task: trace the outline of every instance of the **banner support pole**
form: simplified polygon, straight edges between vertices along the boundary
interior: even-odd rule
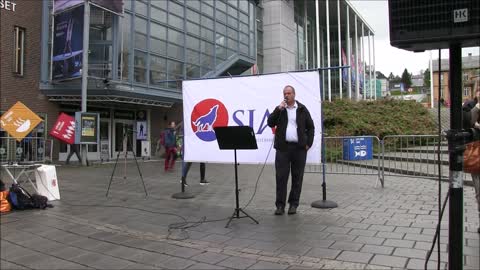
[[[321,106],[320,114],[321,114],[321,153],[322,175],[322,200],[318,200],[311,203],[312,208],[318,208],[325,209],[334,208],[338,207],[337,203],[330,201],[326,199],[326,174],[325,165],[326,167],[325,161],[326,163],[325,154],[326,156],[325,149],[324,131],[323,120],[323,106]],[[320,95],[321,98],[322,96],[322,83],[319,79]],[[318,74],[319,78],[320,76],[320,71]],[[322,102],[322,99],[320,99],[320,102]]]
[[[84,6],[83,39],[82,67],[82,71],[81,94],[81,112],[87,112],[87,98],[88,76],[88,63],[89,41],[90,15],[90,5],[89,0],[85,0]],[[83,166],[87,166],[87,145],[81,144],[81,163]]]

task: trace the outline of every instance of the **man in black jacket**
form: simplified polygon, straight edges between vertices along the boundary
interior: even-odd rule
[[[298,206],[302,187],[304,170],[306,162],[307,152],[313,143],[314,133],[314,123],[307,108],[302,104],[295,100],[295,90],[293,86],[288,85],[283,88],[284,100],[277,106],[268,119],[268,127],[276,127],[275,132],[274,146],[276,150],[275,164],[276,176],[276,208],[275,215],[283,215],[285,211],[288,179],[291,168],[292,181],[292,185],[288,200],[289,206],[288,214],[296,214],[296,210]]]

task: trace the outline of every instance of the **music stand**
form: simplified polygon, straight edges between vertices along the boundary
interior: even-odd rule
[[[214,129],[219,147],[222,150],[234,150],[234,154],[235,184],[236,207],[232,215],[227,223],[225,227],[228,228],[229,225],[234,218],[238,219],[247,217],[251,219],[256,223],[259,224],[259,222],[249,215],[242,209],[239,206],[239,193],[238,182],[237,153],[237,149],[258,149],[256,141],[255,134],[252,128],[248,126],[226,126],[224,127],[215,127]],[[245,216],[239,216],[241,211]]]

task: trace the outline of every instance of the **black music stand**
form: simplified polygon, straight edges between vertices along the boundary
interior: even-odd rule
[[[225,227],[228,228],[229,225],[234,218],[238,219],[247,217],[251,219],[256,223],[259,224],[259,222],[249,215],[242,209],[239,206],[238,172],[237,165],[237,149],[258,149],[256,141],[255,134],[252,128],[248,126],[227,126],[223,127],[215,127],[214,129],[219,147],[222,150],[234,150],[235,183],[236,203],[236,207],[232,215],[227,223]],[[239,216],[241,211],[245,216]]]

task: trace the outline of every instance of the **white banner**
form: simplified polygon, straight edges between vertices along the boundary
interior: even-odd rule
[[[315,134],[313,146],[308,152],[307,163],[320,164],[321,150],[321,103],[319,83],[319,74],[317,71],[299,72],[240,77],[183,81],[184,142],[184,161],[199,162],[226,163],[233,163],[233,150],[220,150],[213,129],[217,126],[241,126],[246,125],[251,126],[254,130],[258,146],[258,150],[237,150],[237,159],[239,163],[248,163],[257,164],[266,162],[274,164],[275,156],[273,145],[274,136],[271,129],[267,125],[268,116],[283,99],[283,88],[287,85],[291,85],[295,88],[296,100],[305,105],[309,111],[315,124]]]

